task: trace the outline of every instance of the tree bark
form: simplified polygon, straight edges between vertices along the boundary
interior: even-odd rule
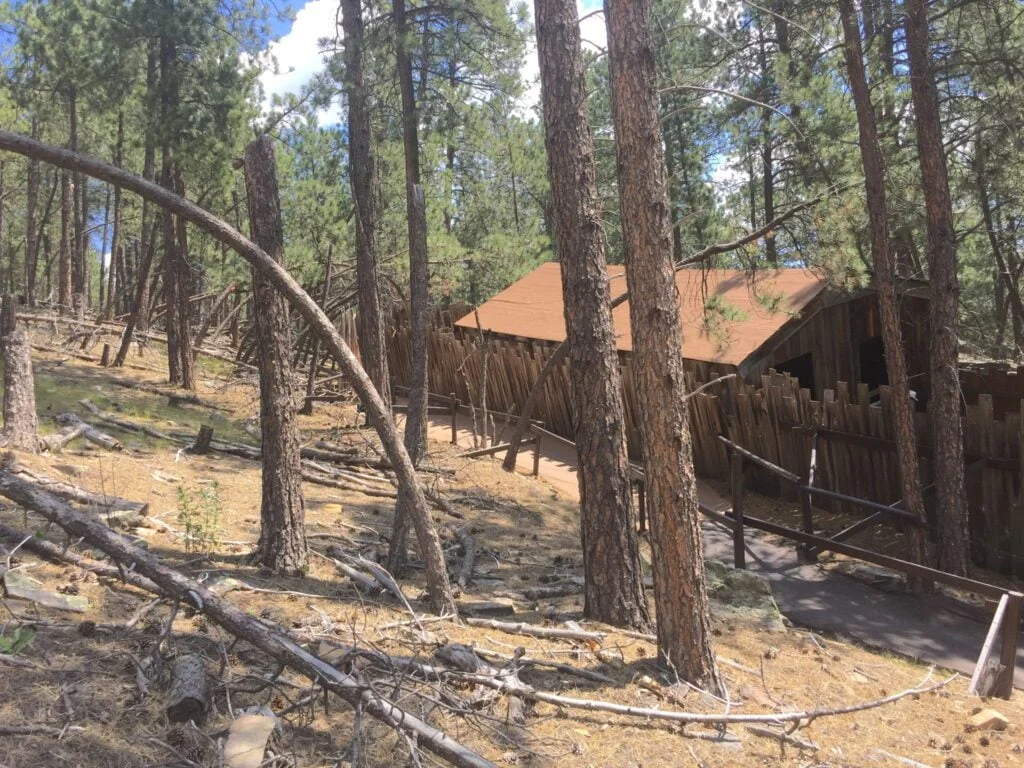
[[[884,162],[879,140],[874,110],[866,77],[859,24],[853,0],[839,0],[845,42],[844,53],[858,120],[860,149],[865,177],[866,202],[868,211],[874,267],[874,281],[878,296],[881,325],[891,398],[890,406],[900,471],[903,507],[925,525],[926,514],[919,473],[919,463],[908,375],[900,322],[899,299],[896,288],[895,258],[890,245]],[[916,562],[929,563],[925,527],[911,529],[911,539]]]
[[[191,328],[190,323],[192,308],[191,295],[191,272],[189,260],[188,234],[186,222],[180,217],[175,217],[175,223],[174,274],[167,276],[176,282],[175,294],[177,301],[177,340],[182,389],[195,390],[196,386],[195,373],[195,356],[192,346]],[[175,190],[180,196],[185,197],[184,180],[180,170],[176,168],[175,177]]]
[[[320,340],[317,335],[312,334],[312,347],[309,360],[306,390],[306,398],[300,413],[311,416],[313,412],[313,405],[312,398],[315,393],[315,387],[319,364]],[[325,272],[321,302],[321,306],[326,309],[330,293],[331,283],[331,274],[333,263],[333,244],[329,244],[325,266]]]
[[[405,0],[395,0],[393,7],[396,35],[397,68],[401,94],[409,250],[410,285],[409,289],[411,354],[408,405],[404,438],[405,447],[415,467],[425,447],[428,391],[428,367],[429,273],[425,201],[420,179],[418,135],[418,113],[415,96],[411,60],[408,49],[410,32],[407,21]],[[408,499],[400,492],[396,509],[393,533],[389,548],[388,567],[394,573],[400,573],[405,567]]]
[[[605,0],[605,13],[608,30],[612,112],[616,140],[618,185],[630,302],[635,377],[643,438],[647,504],[649,510],[659,655],[684,679],[719,696],[724,691],[712,650],[699,511],[681,353],[680,305],[671,256],[671,234],[659,128],[655,62],[650,24],[653,0]]]
[[[932,429],[933,463],[937,502],[931,534],[937,555],[937,567],[964,576],[970,567],[968,512],[966,500],[958,361],[958,301],[957,252],[947,167],[942,138],[938,96],[929,48],[928,9],[926,0],[909,0],[907,7],[906,35],[915,126],[925,205],[931,294],[930,311],[931,344],[930,349],[930,409]]]
[[[287,271],[262,249],[229,225],[193,203],[166,190],[151,181],[92,158],[85,157],[14,133],[0,131],[0,151],[10,151],[47,162],[62,168],[79,170],[94,178],[116,184],[184,218],[219,242],[229,246],[260,271],[304,318],[320,337],[353,388],[373,422],[400,489],[405,487],[412,501],[410,508],[424,565],[430,609],[439,614],[456,611],[440,542],[430,516],[424,493],[408,455],[399,437],[389,411],[354,354],[331,321]]]
[[[33,453],[38,452],[37,418],[30,343],[26,330],[16,322],[16,301],[13,295],[5,294],[0,305],[0,339],[2,343],[4,366],[4,398],[3,411],[4,419],[3,436],[8,447]]]
[[[564,312],[569,352],[578,467],[585,590],[584,612],[587,617],[613,625],[650,628],[632,502],[626,446],[621,375],[612,326],[605,239],[598,198],[593,147],[586,105],[586,84],[575,0],[536,0],[537,39],[549,176],[554,204],[556,255],[561,264]]]
[[[119,286],[117,280],[117,268],[122,236],[121,225],[122,203],[122,193],[120,187],[114,186],[114,193],[112,233],[110,249],[110,261],[108,266],[107,283],[107,299],[106,304],[102,309],[103,317],[108,320],[112,318],[115,310],[115,292],[118,287],[123,288],[127,286]],[[118,110],[118,121],[117,142],[115,148],[114,164],[118,167],[122,167],[123,161],[124,131],[124,110]]]
[[[36,217],[40,177],[39,161],[30,158],[28,164],[26,182],[26,251],[24,263],[25,278],[24,276],[25,298],[30,307],[35,307],[35,289],[38,258],[38,239],[36,229]],[[32,138],[38,138],[38,118],[33,116],[31,126]]]
[[[372,146],[371,118],[363,62],[364,30],[360,0],[340,0],[345,45],[344,52],[346,68],[345,88],[348,102],[349,152],[350,174],[353,201],[356,207],[356,269],[358,309],[357,328],[360,356],[370,378],[386,403],[390,404],[391,398],[380,294],[380,280],[377,250],[377,232],[379,215],[377,197],[377,171]]]
[[[65,171],[62,175],[61,192],[61,207],[60,238],[58,260],[58,314],[64,314],[72,307],[72,212],[74,192],[70,174]]]
[[[275,572],[301,575],[307,567],[308,553],[304,524],[304,504],[301,485],[300,437],[289,362],[291,350],[287,303],[263,275],[253,269],[253,292],[260,308],[255,317],[260,385],[260,408],[262,443],[262,485],[261,530],[254,561]],[[263,136],[247,146],[244,157],[245,179],[251,230],[255,242],[279,264],[284,262],[283,232],[273,147],[269,136]]]
[[[143,333],[148,331],[149,282],[154,252],[155,227],[153,225],[153,213],[150,209],[149,201],[144,198],[141,213],[140,242],[140,262],[136,277],[136,287],[135,302],[124,331],[114,365],[119,367],[124,365],[136,330]],[[151,119],[146,125],[143,168],[143,179],[151,182],[154,176],[156,138]],[[151,41],[147,58],[146,103],[152,104],[157,85],[158,45],[157,41]]]

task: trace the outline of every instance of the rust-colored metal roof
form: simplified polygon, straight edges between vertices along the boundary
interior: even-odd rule
[[[761,270],[755,277],[741,270],[718,270],[682,269],[675,274],[680,295],[683,353],[685,358],[738,366],[791,319],[797,315],[826,288],[826,280],[804,269]],[[555,342],[565,339],[560,263],[550,262],[542,265],[479,307],[479,319],[482,330],[505,335]],[[627,301],[613,311],[617,348],[621,351],[632,351],[629,308]],[[610,266],[611,297],[619,295],[626,287],[623,266]],[[473,312],[456,321],[459,327],[477,329],[477,320]]]

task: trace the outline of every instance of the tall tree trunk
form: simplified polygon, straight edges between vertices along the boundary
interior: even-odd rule
[[[252,272],[253,292],[260,309],[255,318],[260,387],[260,408],[262,443],[262,483],[261,530],[254,561],[273,571],[298,575],[307,568],[308,552],[304,526],[304,504],[301,485],[300,438],[289,362],[291,349],[287,303],[259,270]],[[271,138],[265,135],[247,146],[244,155],[245,179],[251,230],[254,241],[279,264],[284,264],[283,232],[274,153]]]
[[[177,313],[177,340],[182,388],[193,391],[196,385],[195,378],[195,358],[193,350],[190,322],[192,309],[191,297],[191,273],[189,255],[187,226],[185,220],[180,217],[175,217],[176,226],[174,256],[174,275],[168,274],[167,278],[176,281]],[[185,183],[180,170],[176,170],[175,179],[175,192],[185,198]]]
[[[4,371],[3,436],[8,447],[33,453],[38,451],[37,419],[30,343],[26,330],[17,324],[15,297],[5,293],[0,304],[0,345],[3,351]]]
[[[360,355],[365,369],[385,402],[390,404],[391,396],[380,294],[380,279],[377,250],[378,209],[376,164],[372,146],[371,118],[363,62],[364,30],[360,0],[341,0],[341,8],[345,47],[344,51],[346,70],[345,88],[348,102],[349,154],[352,195],[356,208],[356,262],[358,313],[357,329]]]
[[[680,305],[672,260],[670,225],[658,117],[657,77],[650,24],[653,0],[605,0],[612,110],[616,141],[618,186],[625,252],[634,356],[634,382],[637,390],[643,439],[647,505],[649,509],[659,656],[684,679],[719,696],[724,691],[712,649],[698,501],[681,353]]]
[[[122,235],[121,228],[122,196],[120,187],[114,186],[113,222],[110,252],[110,263],[108,267],[107,284],[107,302],[103,309],[103,316],[108,319],[113,317],[115,309],[115,292],[118,287],[125,288],[124,284],[119,284],[117,279]],[[124,110],[118,110],[118,128],[114,162],[117,167],[121,167],[123,163],[124,129]]]
[[[28,162],[26,184],[26,251],[24,263],[25,276],[24,280],[26,301],[30,307],[35,307],[35,297],[36,277],[38,258],[38,239],[36,229],[36,217],[40,179],[40,169],[38,160],[30,159]],[[38,138],[38,119],[34,114],[31,123],[31,135],[34,139]]]
[[[859,24],[853,0],[839,0],[845,42],[844,53],[858,121],[860,150],[865,176],[866,201],[870,224],[875,286],[877,290],[887,371],[891,394],[890,405],[900,471],[903,507],[921,522],[922,527],[913,529],[911,533],[915,559],[923,564],[929,561],[926,543],[926,512],[920,483],[917,438],[914,429],[909,382],[900,323],[899,299],[896,288],[895,258],[890,243],[883,157],[879,141],[875,116],[865,72]]]
[[[149,283],[154,251],[155,229],[153,222],[154,217],[149,200],[143,200],[141,215],[140,240],[140,261],[136,276],[135,302],[124,331],[114,365],[124,366],[135,332],[143,333],[148,332]],[[159,41],[151,40],[147,58],[146,91],[145,103],[151,105],[155,102],[159,56]],[[154,176],[156,139],[152,114],[146,123],[143,169],[143,178],[148,181],[152,181]]]
[[[111,202],[112,202],[113,192],[111,185],[107,185],[106,190],[106,199],[104,205],[104,212],[102,234],[99,263],[99,278],[98,282],[99,290],[99,295],[98,299],[101,316],[103,309],[106,305],[106,280],[104,279],[106,274],[103,269],[104,261],[108,254],[113,253],[107,249],[108,243],[108,234],[110,226]],[[108,263],[112,265],[112,255]]]
[[[586,84],[575,0],[535,0],[549,182],[554,202],[556,255],[561,264],[564,313],[570,361],[575,440],[579,456],[578,475],[585,584],[584,615],[606,623],[637,628],[650,627],[634,516],[626,447],[621,375],[612,326],[605,239],[598,198],[592,140],[586,106]]]
[[[1015,346],[1019,350],[1024,342],[1021,336],[1021,329],[1024,324],[1024,302],[1005,258],[999,236],[999,229],[994,220],[987,182],[986,148],[983,140],[980,136],[976,141],[974,169],[979,205],[990,246],[996,266],[997,282],[1001,283],[1002,291],[998,296],[1003,299],[999,314],[1004,314],[1008,311],[1012,314]],[[1001,336],[1005,324],[1001,324],[999,330]],[[997,346],[1001,346],[1001,337],[997,342]]]
[[[303,407],[298,411],[304,415],[313,415],[313,403],[312,398],[315,393],[316,379],[319,367],[320,340],[318,336],[310,331],[312,342],[309,358],[306,392],[306,397]],[[321,296],[321,307],[326,310],[330,296],[333,261],[333,242],[328,247],[324,273],[323,292]]]
[[[925,202],[931,295],[930,310],[931,343],[930,348],[930,400],[933,452],[933,464],[937,501],[932,535],[939,567],[951,573],[966,574],[970,567],[968,512],[966,500],[958,361],[958,285],[956,243],[946,160],[942,140],[938,94],[929,50],[928,8],[926,0],[907,0],[906,35],[915,126]]]
[[[71,293],[80,296],[84,295],[84,230],[86,225],[82,217],[85,207],[79,205],[80,196],[84,195],[85,182],[81,174],[75,173],[72,178],[74,195],[71,202],[74,231],[72,236]],[[78,95],[77,88],[73,86],[68,89],[69,131],[69,143],[71,151],[78,152]]]
[[[5,193],[5,176],[6,162],[0,159],[0,290],[4,290],[5,293],[13,293],[13,287],[12,289],[14,270],[14,249],[10,249],[10,262],[5,269],[3,262],[4,244],[6,237],[6,221],[3,201]]]
[[[62,175],[61,202],[61,212],[58,275],[58,311],[62,315],[72,307],[72,272],[73,246],[72,242],[73,234],[72,227],[74,190],[71,178],[71,174],[65,171]]]
[[[401,94],[409,249],[410,283],[409,287],[411,354],[409,392],[404,441],[408,453],[414,465],[418,465],[426,445],[426,425],[428,390],[428,352],[427,341],[429,317],[429,272],[425,200],[420,180],[418,133],[418,112],[415,98],[411,59],[408,51],[410,32],[407,21],[405,0],[394,0],[393,9],[397,40],[397,65]],[[401,572],[405,565],[409,498],[400,494],[396,508],[394,528],[389,550],[388,565],[393,572]]]
[[[173,216],[165,211],[163,215],[162,227],[163,231],[163,298],[165,309],[165,328],[167,343],[168,381],[173,384],[181,384],[181,374],[179,344],[178,301],[178,282],[176,278],[177,258],[176,230]],[[170,149],[165,145],[163,152],[163,168],[161,174],[161,184],[170,190],[174,190]],[[151,311],[148,307],[146,311],[150,316]]]

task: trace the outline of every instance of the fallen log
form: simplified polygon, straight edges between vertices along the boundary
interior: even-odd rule
[[[92,507],[96,507],[108,512],[145,515],[150,507],[148,503],[134,501],[111,495],[92,492],[77,486],[57,480],[46,475],[33,471],[19,461],[15,460],[9,462],[7,468],[24,479],[42,486],[45,490],[61,499]]]
[[[108,434],[85,422],[76,414],[68,412],[57,416],[57,422],[65,426],[70,426],[81,427],[81,434],[89,441],[109,450],[119,451],[123,450],[123,445],[117,440]]]
[[[77,438],[83,435],[85,431],[85,425],[81,423],[76,424],[70,424],[64,427],[57,433],[40,438],[39,443],[41,452],[58,453],[68,444]]]
[[[159,588],[155,583],[133,571],[127,570],[104,564],[75,553],[67,548],[58,546],[49,541],[25,532],[14,529],[0,522],[0,538],[1,538],[54,563],[67,563],[100,576],[119,580],[145,591],[159,593]]]
[[[393,499],[397,499],[397,492],[393,490],[376,489],[343,480],[327,475],[312,472],[308,470],[302,470],[302,477],[303,481],[315,484],[361,494],[369,497]]]
[[[195,654],[188,654],[176,658],[172,668],[172,681],[169,702],[165,711],[170,722],[179,723],[191,722],[201,724],[208,708],[208,686],[204,658]]]
[[[0,494],[21,506],[35,511],[73,535],[82,537],[91,545],[103,550],[127,570],[134,570],[151,580],[157,587],[157,594],[184,602],[207,616],[230,633],[245,640],[271,657],[305,675],[369,715],[417,740],[418,745],[456,766],[468,768],[496,768],[495,764],[481,756],[378,693],[357,675],[342,672],[300,646],[279,628],[268,626],[217,595],[200,583],[162,564],[156,556],[131,544],[121,536],[99,523],[90,519],[44,490],[19,478],[5,469],[0,469]]]

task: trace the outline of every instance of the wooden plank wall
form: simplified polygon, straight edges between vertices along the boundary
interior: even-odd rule
[[[870,403],[866,384],[839,382],[816,399],[791,376],[770,372],[753,382],[731,377],[690,398],[696,472],[703,477],[726,479],[729,475],[729,457],[716,436],[720,434],[800,476],[807,476],[810,447],[809,428],[819,427],[853,435],[892,439],[888,388],[881,387],[881,403]],[[976,469],[968,474],[972,547],[976,563],[1024,578],[1024,503],[1021,498],[1022,422],[1018,411],[997,416],[992,396],[980,393],[964,412],[965,450]],[[454,392],[461,402],[478,406],[485,354],[488,368],[488,407],[500,427],[503,413],[517,413],[554,347],[548,344],[491,337],[482,345],[470,334],[455,334],[445,313],[437,313],[430,337],[430,391],[443,396]],[[900,500],[901,494],[895,451],[819,437],[817,486],[886,504]],[[564,363],[549,379],[533,417],[544,422],[546,428],[569,439],[573,438],[568,365]],[[637,406],[629,358],[623,358],[624,405],[631,456],[640,457],[640,438],[637,426]],[[408,386],[409,335],[401,325],[390,330],[389,360],[395,383]],[[719,366],[700,365],[686,371],[689,391],[730,371]],[[753,472],[749,480],[760,491],[793,499],[792,491],[767,473]],[[929,415],[916,413],[918,441],[929,443]],[[922,451],[922,479],[931,483],[926,451]],[[978,458],[991,459],[988,466],[979,467]]]

